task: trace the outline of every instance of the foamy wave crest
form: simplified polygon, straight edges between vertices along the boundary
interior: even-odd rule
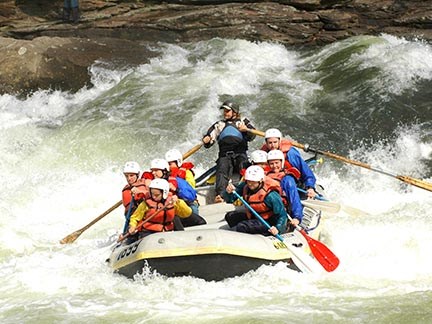
[[[402,94],[405,90],[410,89],[414,90],[418,81],[432,79],[432,46],[420,40],[413,41],[409,41],[405,39],[385,34],[380,37],[382,42],[373,44],[360,54],[353,55],[352,60],[360,62],[360,69],[366,69],[375,68],[381,71],[379,75],[373,80],[375,90],[386,98],[388,93],[396,95]]]

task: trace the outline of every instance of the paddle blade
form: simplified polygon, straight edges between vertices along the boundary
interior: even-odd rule
[[[65,237],[61,240],[60,241],[61,244],[68,244],[72,243],[81,235],[82,231],[80,230],[78,231],[74,231],[76,232],[72,233]]]
[[[334,213],[335,214],[339,212],[342,206],[338,203],[328,201],[318,200],[301,200],[301,203],[305,206],[316,209],[321,210],[324,212],[330,213]]]
[[[308,236],[304,229],[301,229],[300,232],[308,242],[310,249],[312,254],[316,259],[323,267],[327,272],[331,272],[335,270],[338,266],[340,262],[339,258],[323,243]]]
[[[406,183],[408,183],[414,186],[430,191],[432,191],[432,183],[431,183],[418,179],[407,176],[405,176],[397,175],[396,178]]]

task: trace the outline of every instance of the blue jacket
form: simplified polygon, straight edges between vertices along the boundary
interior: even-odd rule
[[[303,206],[301,203],[300,197],[298,193],[297,186],[295,179],[291,175],[287,175],[282,178],[281,183],[281,187],[286,196],[289,201],[291,208],[291,217],[298,219],[301,223],[303,216]]]
[[[286,157],[287,160],[291,165],[299,170],[301,174],[300,181],[302,184],[303,182],[306,187],[307,188],[315,188],[316,180],[316,179],[312,171],[308,165],[301,156],[299,151],[295,148],[291,147],[289,151],[287,152]]]

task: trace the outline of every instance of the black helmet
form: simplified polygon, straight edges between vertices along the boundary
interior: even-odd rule
[[[235,103],[231,101],[226,101],[221,105],[220,109],[227,109],[232,110],[236,113],[238,114],[239,112],[239,106]]]

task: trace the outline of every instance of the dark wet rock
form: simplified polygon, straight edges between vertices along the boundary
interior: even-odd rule
[[[134,65],[143,63],[156,54],[146,49],[145,44],[157,42],[179,43],[206,40],[217,37],[224,38],[239,38],[254,41],[274,41],[290,46],[314,46],[326,44],[352,36],[369,34],[376,35],[383,32],[410,38],[419,37],[430,41],[432,37],[432,0],[344,0],[300,0],[258,1],[190,0],[154,1],[134,1],[94,0],[80,1],[81,19],[78,24],[61,21],[63,1],[43,0],[2,0],[0,4],[0,71],[1,93],[10,92],[25,93],[39,88],[46,89],[50,88],[75,91],[85,85],[91,85],[88,69],[97,59],[119,65]]]

